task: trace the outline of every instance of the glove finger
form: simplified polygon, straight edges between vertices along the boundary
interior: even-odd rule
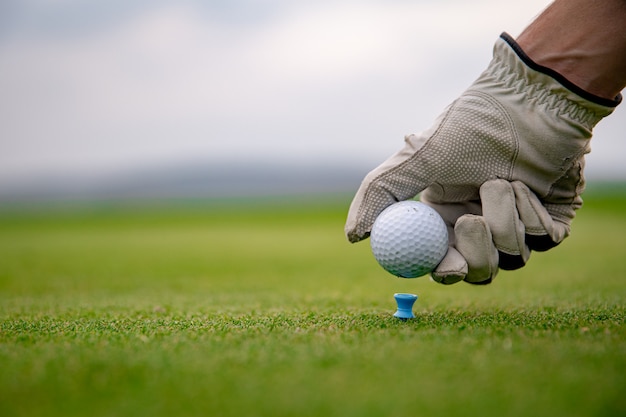
[[[456,248],[466,261],[468,266],[468,272],[464,280],[473,284],[489,284],[497,274],[498,270],[498,252],[493,243],[492,235],[488,225],[484,218],[480,216],[468,214],[459,218],[455,226],[455,232]]]
[[[454,227],[458,219],[465,214],[469,214],[482,215],[482,210],[480,201],[448,202],[444,203],[436,203],[431,200],[429,191],[432,189],[427,187],[420,195],[419,200],[437,211],[444,221],[448,228],[449,244],[454,247],[455,241]]]
[[[460,217],[467,214],[472,214],[481,215],[481,209],[480,202],[476,201],[470,201],[455,203],[435,203],[430,200],[428,191],[431,189],[426,189],[420,196],[420,201],[428,205],[436,210],[440,214],[448,228],[449,246],[448,251],[443,259],[437,267],[431,274],[432,279],[437,282],[446,285],[454,284],[465,279],[468,273],[468,264],[464,257],[459,253],[455,247],[456,243],[456,236],[454,230],[455,225]]]
[[[492,235],[494,243],[499,255],[499,267],[505,270],[512,270],[524,267],[530,256],[530,250],[526,243],[525,234],[525,224],[521,221],[516,204],[516,195],[510,182],[502,179],[487,181],[480,188],[483,216],[488,225]]]
[[[446,285],[454,284],[464,279],[468,273],[468,265],[465,259],[454,247],[450,246],[444,258],[431,274],[434,281]]]
[[[363,181],[352,202],[349,210],[345,228],[346,236],[350,242],[357,242],[368,237],[376,217],[388,206],[399,201],[411,199],[424,189],[428,184],[419,173],[419,161],[414,160],[415,153],[424,145],[427,138],[423,136],[410,135],[404,138],[406,143],[402,150],[392,156],[368,174]],[[414,165],[418,166],[417,172]]]
[[[560,215],[564,205],[544,205],[539,199],[526,185],[518,181],[510,183],[515,194],[517,208],[521,220],[525,227],[525,240],[530,249],[538,251],[545,251],[554,247],[560,243],[568,236],[570,231],[569,224],[555,219],[561,217],[573,218],[573,208],[570,204],[565,206],[566,216]]]

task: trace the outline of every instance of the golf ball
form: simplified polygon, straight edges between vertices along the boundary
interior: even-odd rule
[[[446,225],[438,213],[432,208],[418,201],[402,201],[389,206],[378,216],[373,225],[370,237],[372,251],[379,264],[391,274],[404,278],[414,278],[422,276],[434,270],[444,257],[448,249],[448,234]]]

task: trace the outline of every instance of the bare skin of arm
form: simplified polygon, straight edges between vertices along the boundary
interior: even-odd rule
[[[556,0],[537,17],[522,33],[516,40],[527,55],[534,61],[559,73],[574,84],[592,94],[609,99],[615,99],[626,86],[626,0],[604,0],[600,2],[585,0]]]

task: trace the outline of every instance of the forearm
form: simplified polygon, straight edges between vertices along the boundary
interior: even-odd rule
[[[529,25],[517,39],[518,44],[532,60],[559,73],[575,85],[595,95],[614,100],[626,86],[626,0],[604,0],[600,2],[585,0],[556,0]]]

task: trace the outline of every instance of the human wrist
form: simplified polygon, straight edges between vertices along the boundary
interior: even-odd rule
[[[500,36],[515,52],[520,59],[527,66],[534,70],[547,75],[557,81],[567,89],[581,97],[594,103],[609,107],[615,107],[622,101],[622,95],[618,92],[614,95],[607,97],[606,95],[596,94],[596,90],[587,88],[589,83],[583,82],[564,66],[560,65],[554,65],[550,66],[544,65],[545,61],[539,62],[528,54],[525,47],[523,46],[510,35],[505,32]]]
[[[626,32],[623,27],[626,20],[626,0],[606,0],[600,3],[583,0],[556,0],[546,9],[517,37],[516,41],[528,57],[538,64],[560,74],[576,86],[594,95],[612,100],[621,98],[620,93],[626,86]]]
[[[617,71],[607,71],[600,58],[593,52],[571,49],[550,49],[542,45],[529,42],[525,38],[521,38],[516,42],[525,55],[527,61],[531,61],[541,68],[541,72],[559,74],[561,79],[568,80],[563,84],[570,84],[594,96],[619,102],[621,98],[620,92],[623,86],[615,77]]]

